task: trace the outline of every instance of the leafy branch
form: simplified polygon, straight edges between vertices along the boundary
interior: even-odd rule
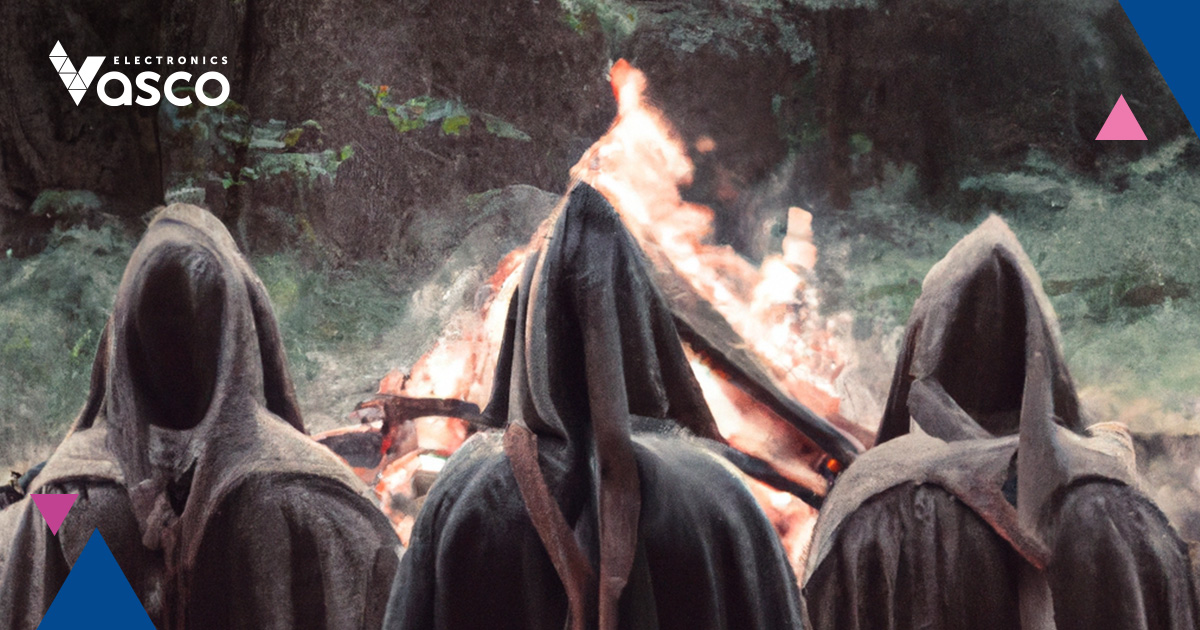
[[[402,102],[392,101],[389,86],[373,84],[360,80],[357,85],[371,96],[373,102],[368,108],[369,115],[386,117],[398,133],[402,134],[423,129],[436,124],[441,135],[459,136],[472,125],[473,119],[482,121],[486,132],[497,137],[527,142],[531,140],[530,136],[512,124],[494,115],[467,107],[459,98],[445,99],[427,95],[417,96]]]

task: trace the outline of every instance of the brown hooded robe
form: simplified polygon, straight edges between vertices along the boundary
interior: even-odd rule
[[[176,204],[158,213],[129,262],[95,361],[88,402],[72,430],[34,481],[32,492],[81,494],[55,537],[29,500],[9,510],[22,510],[0,579],[0,629],[35,629],[93,530],[97,527],[159,630],[190,628],[378,628],[398,556],[398,540],[367,489],[335,455],[306,437],[294,396],[275,319],[265,291],[222,224],[206,210]]]
[[[505,433],[486,432],[473,437],[453,456],[428,495],[394,586],[384,627],[391,629],[454,629],[671,628],[698,630],[717,628],[771,629],[799,627],[798,589],[776,534],[740,479],[717,456],[696,443],[699,438],[720,439],[676,333],[669,308],[649,277],[640,249],[605,198],[582,183],[573,189],[539,252],[527,262],[522,282],[512,301],[487,418]],[[632,423],[659,428],[656,435],[633,435]]]
[[[1122,424],[1087,425],[1062,356],[1054,315],[1035,271],[1010,229],[995,216],[956,245],[928,274],[911,317],[876,446],[844,473],[823,506],[808,559],[804,589],[806,612],[813,628],[865,629],[1132,629],[1194,630],[1197,620],[1186,547],[1157,508],[1136,490],[1132,442]]]

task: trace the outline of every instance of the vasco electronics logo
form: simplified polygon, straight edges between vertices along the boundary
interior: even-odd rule
[[[146,71],[138,73],[132,84],[125,72],[111,71],[101,76],[96,84],[97,97],[108,106],[141,105],[147,106],[159,104],[160,97],[181,108],[192,104],[191,96],[181,96],[176,93],[177,85],[192,81],[192,73],[180,71],[169,74],[159,90],[158,83],[162,77],[158,72]],[[50,60],[77,106],[92,84],[105,59],[103,56],[88,56],[78,68],[71,61],[60,42],[56,42],[50,54]],[[199,75],[192,87],[196,99],[206,106],[218,106],[229,98],[230,86],[226,77],[218,72],[210,71]],[[163,56],[133,57],[135,65],[161,63]],[[189,62],[187,57],[168,57],[164,59],[172,66],[177,60],[180,66]],[[209,96],[205,88],[214,83],[220,88],[216,97]],[[115,97],[109,94],[109,83],[119,83],[120,91]],[[191,57],[191,63],[195,65],[206,58]],[[121,57],[113,57],[113,64],[121,65]],[[141,94],[134,98],[134,84]],[[220,63],[227,63],[227,57],[220,57]],[[129,58],[125,57],[125,65],[129,65]],[[211,63],[217,63],[215,56]]]

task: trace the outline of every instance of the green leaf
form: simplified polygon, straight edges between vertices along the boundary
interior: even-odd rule
[[[511,139],[527,142],[531,141],[531,137],[527,134],[510,123],[490,114],[483,114],[482,117],[488,132],[500,138]]]
[[[270,138],[255,138],[249,143],[249,148],[261,150],[274,150],[283,149],[291,145],[287,145],[284,141]]]
[[[249,142],[249,138],[245,134],[239,133],[233,130],[222,128],[218,134],[221,139],[236,145],[246,146]],[[208,139],[208,126],[203,126],[201,127],[205,132],[202,139]]]
[[[284,134],[282,141],[283,145],[288,148],[294,147],[302,136],[304,131],[304,127],[298,127],[290,130]]]
[[[441,127],[443,133],[456,136],[461,135],[461,130],[470,125],[470,117],[467,115],[458,115],[445,118],[442,122]]]
[[[445,119],[455,114],[453,102],[441,100],[432,103],[419,114],[419,115],[431,122]]]
[[[409,119],[395,116],[389,111],[389,118],[398,132],[403,133],[423,128],[427,125],[425,119],[421,118],[415,118]]]

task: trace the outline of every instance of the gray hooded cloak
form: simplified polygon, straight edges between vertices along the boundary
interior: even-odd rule
[[[798,589],[776,533],[742,482],[723,460],[696,442],[721,439],[685,356],[668,305],[652,282],[641,251],[609,203],[593,189],[581,183],[572,190],[538,253],[526,263],[525,274],[511,303],[492,396],[484,418],[505,431],[474,435],[450,460],[427,497],[395,583],[384,627],[391,629],[494,629],[677,628],[683,630],[793,628],[799,623]],[[633,423],[657,430],[655,435],[634,435]]]
[[[1056,321],[1037,274],[1010,229],[994,216],[953,248],[928,274],[909,322],[876,446],[858,459],[837,482],[820,515],[807,564],[804,592],[807,615],[814,628],[873,629],[1194,629],[1198,621],[1186,547],[1157,508],[1137,491],[1131,438],[1122,425],[1086,423],[1062,355]]]
[[[81,494],[56,537],[52,535],[29,499],[9,509],[20,511],[0,579],[0,629],[35,629],[94,529],[98,528],[156,626],[162,630],[189,628],[378,628],[397,559],[398,540],[370,493],[342,461],[306,436],[286,367],[276,322],[263,286],[243,258],[224,226],[211,214],[194,206],[174,205],[157,214],[129,262],[94,364],[88,401],[70,433],[33,482],[32,492]]]

